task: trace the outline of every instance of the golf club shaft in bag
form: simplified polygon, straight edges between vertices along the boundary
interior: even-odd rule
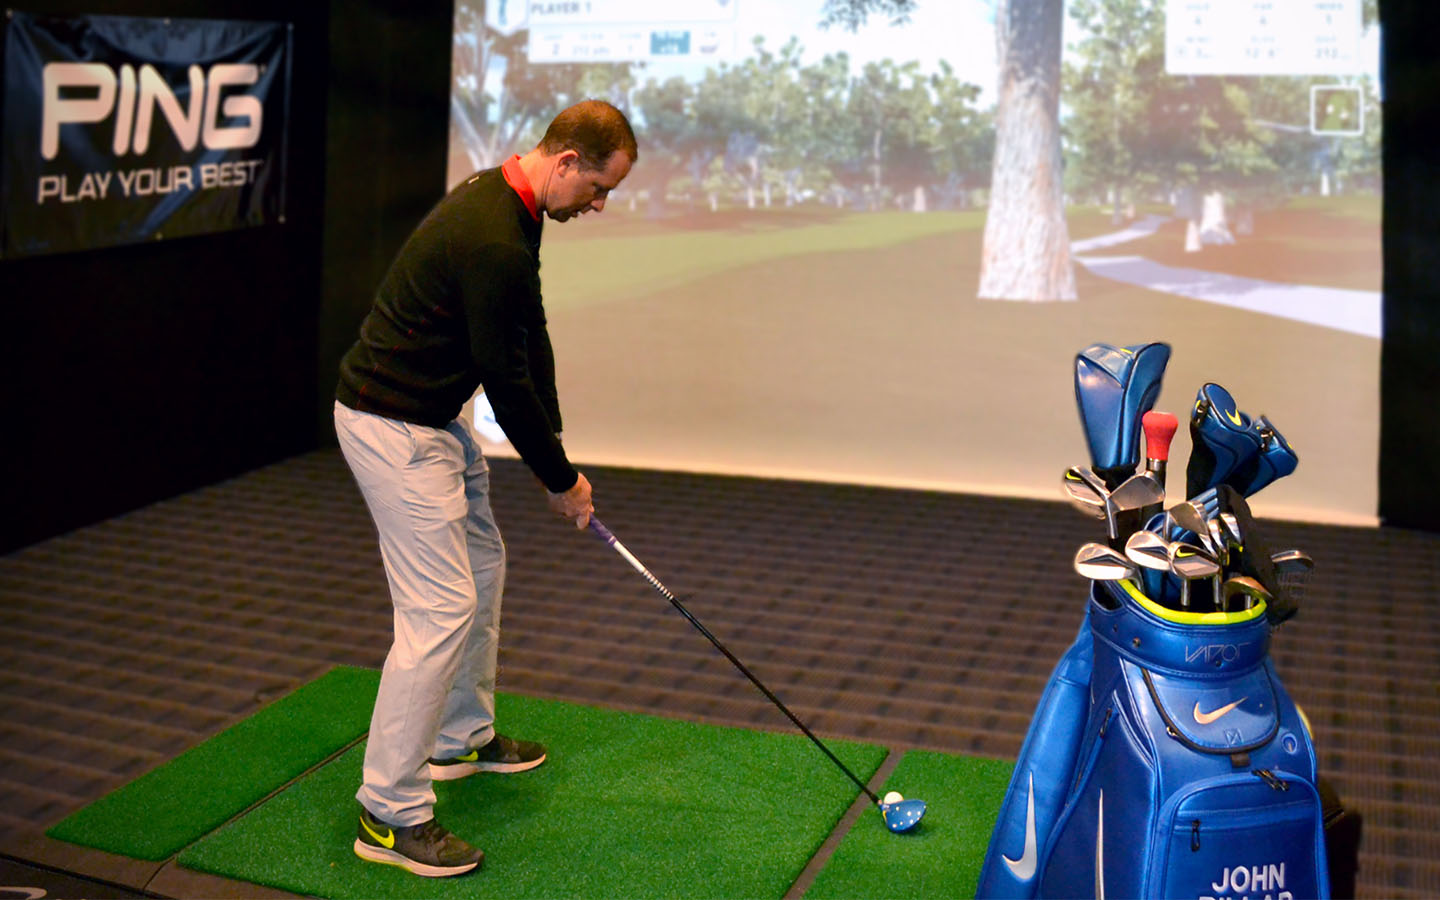
[[[863,782],[767,687],[717,638],[685,607],[681,601],[602,524],[593,514],[588,526],[624,559],[659,593],[664,597],[797,727],[880,809],[886,824],[892,831],[906,831],[919,821],[924,809],[923,801],[905,800],[892,804],[886,804]]]

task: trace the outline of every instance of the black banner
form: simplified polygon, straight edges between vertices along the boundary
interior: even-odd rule
[[[4,63],[3,154],[0,171],[3,210],[0,255],[14,256],[61,252],[189,235],[284,221],[291,28],[284,23],[100,16],[42,16],[13,11],[7,20]]]

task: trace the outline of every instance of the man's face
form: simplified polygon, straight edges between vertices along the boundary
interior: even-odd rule
[[[631,166],[630,158],[622,151],[613,152],[604,168],[597,170],[586,169],[581,164],[578,156],[572,151],[566,151],[557,162],[547,202],[547,216],[556,221],[563,222],[592,210],[598,212],[603,210],[608,195],[629,173]]]

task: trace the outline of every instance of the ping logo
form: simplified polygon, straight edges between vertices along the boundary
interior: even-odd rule
[[[46,63],[42,77],[43,105],[40,154],[48,161],[59,155],[61,126],[69,124],[91,124],[114,120],[111,148],[117,157],[127,153],[144,154],[149,148],[154,114],[157,106],[180,146],[188,152],[201,142],[207,150],[245,149],[257,145],[262,131],[263,105],[257,97],[240,92],[220,97],[225,88],[253,85],[259,80],[260,68],[252,64],[217,63],[205,71],[198,65],[188,67],[188,106],[183,106],[176,92],[152,65],[121,65],[118,72],[105,63]],[[246,125],[221,126],[221,115],[227,118],[245,118]]]

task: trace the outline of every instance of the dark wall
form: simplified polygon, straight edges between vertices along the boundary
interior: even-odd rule
[[[360,0],[336,4],[330,30],[331,70],[327,145],[326,206],[318,370],[315,384],[317,437],[321,443],[334,444],[332,408],[339,359],[357,336],[358,327],[389,264],[411,230],[444,194],[448,130],[453,4],[447,0]]]
[[[5,350],[0,355],[0,381],[6,388],[4,439],[0,443],[5,505],[0,548],[9,549],[205,485],[314,446],[313,417],[323,191],[323,156],[328,12],[324,9],[270,0],[86,0],[83,4],[36,0],[25,7],[36,13],[79,13],[287,21],[294,24],[287,219],[283,224],[97,251],[0,261],[0,296],[5,308]]]
[[[1434,49],[1435,6],[1431,0],[1382,0],[1384,107],[1384,286],[1379,493],[1379,513],[1384,524],[1440,531],[1440,433],[1436,405],[1440,400],[1440,143],[1434,139],[1436,111],[1440,98],[1440,60]]]

